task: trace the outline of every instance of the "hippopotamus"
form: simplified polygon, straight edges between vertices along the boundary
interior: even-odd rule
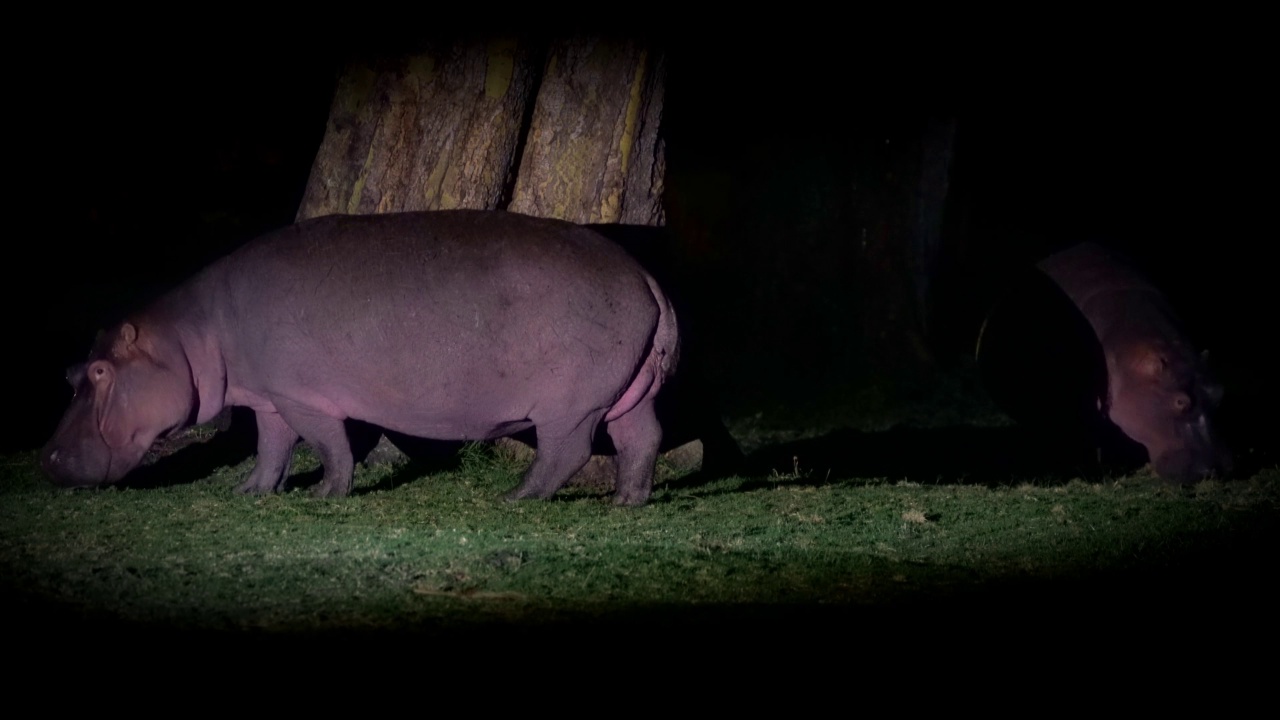
[[[538,440],[537,455],[509,499],[549,498],[588,460],[595,430],[602,425],[616,449],[618,472],[614,503],[639,506],[648,500],[662,431],[654,412],[655,397],[677,368],[680,341],[676,315],[659,285],[630,255],[597,233],[572,223],[498,211],[455,210],[371,215],[335,215],[306,220],[251,241],[99,337],[86,362],[67,371],[76,396],[41,454],[42,467],[57,485],[82,486],[116,482],[137,466],[154,441],[188,425],[212,420],[225,406],[247,406],[256,413],[257,463],[237,491],[249,494],[277,493],[286,484],[293,445],[300,437],[316,450],[325,470],[313,493],[322,497],[346,496],[352,490],[353,456],[343,423],[349,417],[409,435],[445,440],[489,440],[533,428]]]
[[[979,362],[992,395],[1016,416],[1027,417],[1030,404],[1041,418],[1054,414],[1059,429],[1075,422],[1099,447],[1116,446],[1115,441],[1139,445],[1157,475],[1173,482],[1188,482],[1231,469],[1230,455],[1214,433],[1213,416],[1224,392],[1207,370],[1204,356],[1196,351],[1168,298],[1126,260],[1096,243],[1083,243],[1049,256],[1036,265],[1039,279],[1029,278],[988,318],[979,341]],[[1011,383],[1015,363],[1024,367],[1022,377]]]

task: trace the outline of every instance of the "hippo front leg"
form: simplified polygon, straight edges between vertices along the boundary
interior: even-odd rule
[[[340,497],[349,495],[353,486],[354,461],[348,437],[342,420],[315,411],[309,408],[277,400],[276,405],[285,421],[308,443],[319,456],[324,469],[324,474],[320,483],[311,490],[314,497]]]
[[[248,478],[236,488],[236,493],[257,495],[274,493],[282,490],[289,473],[293,447],[300,436],[276,413],[257,411],[256,415],[258,434],[256,463]]]

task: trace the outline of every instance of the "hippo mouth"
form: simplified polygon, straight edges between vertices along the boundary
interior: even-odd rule
[[[1198,452],[1183,448],[1152,456],[1151,461],[1152,467],[1158,476],[1176,484],[1192,484],[1208,478],[1223,478],[1230,474],[1232,466],[1230,454],[1225,452]]]
[[[69,453],[61,449],[56,448],[42,453],[41,462],[42,468],[47,476],[57,485],[68,488],[76,488],[91,487],[113,482],[119,479],[123,474],[113,478],[111,474],[111,462],[109,458],[105,466],[101,466],[96,469],[76,457],[74,453]]]
[[[41,465],[46,474],[59,486],[71,488],[90,487],[116,483],[137,467],[148,464],[173,452],[164,450],[166,433],[145,446],[131,444],[122,448],[111,448],[103,440],[94,448],[74,447],[47,447],[41,454]]]

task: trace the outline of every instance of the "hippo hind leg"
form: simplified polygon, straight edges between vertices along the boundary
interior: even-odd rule
[[[592,437],[603,413],[597,412],[578,422],[563,422],[536,424],[537,448],[536,456],[519,485],[505,496],[507,500],[533,499],[545,499],[550,497],[584,466],[590,457]]]
[[[662,428],[656,416],[653,400],[647,399],[625,414],[607,423],[606,429],[616,449],[617,475],[614,504],[626,506],[639,506],[646,503],[651,493],[656,461],[662,438]]]
[[[325,472],[320,482],[311,490],[314,497],[340,497],[349,495],[353,486],[354,460],[346,430],[342,419],[332,417],[303,406],[276,401],[276,405],[285,421],[308,443],[319,456]]]

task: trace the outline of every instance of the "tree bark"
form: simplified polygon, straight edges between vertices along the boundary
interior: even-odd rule
[[[502,209],[577,222],[655,226],[663,224],[665,153],[659,130],[664,102],[665,54],[641,41],[580,38],[553,43],[542,69],[543,45],[514,40],[462,41],[391,60],[352,64],[339,79],[326,130],[297,216],[298,220],[334,213],[362,214],[458,208]]]
[[[641,225],[663,225],[662,203],[665,150],[658,132],[663,109],[665,64],[663,51],[639,41],[578,38],[555,43],[550,51],[509,210],[582,223],[621,223]]]
[[[324,139],[317,154],[297,219],[336,213],[361,214],[458,208],[491,209],[502,207],[508,196],[528,105],[536,87],[538,55],[528,42],[497,38],[486,42],[461,41],[390,61],[355,63],[339,79]]]

